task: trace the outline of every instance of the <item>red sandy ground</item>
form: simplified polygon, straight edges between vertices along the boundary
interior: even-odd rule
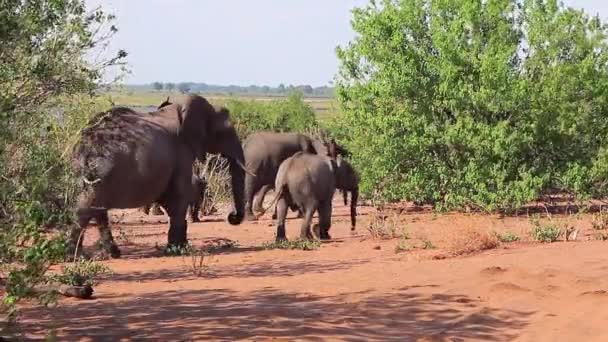
[[[105,262],[115,273],[97,286],[92,300],[62,299],[58,309],[25,308],[23,322],[26,331],[38,334],[55,327],[61,341],[126,341],[147,338],[159,341],[216,340],[294,340],[501,341],[608,341],[608,245],[593,238],[589,215],[559,217],[582,229],[576,242],[536,243],[527,238],[531,223],[525,216],[500,218],[496,216],[456,214],[439,215],[411,210],[402,214],[402,225],[412,238],[406,242],[417,249],[399,253],[394,252],[400,239],[373,240],[367,230],[373,207],[361,207],[357,232],[351,235],[347,208],[336,198],[331,241],[314,251],[260,249],[260,244],[274,239],[275,223],[267,218],[258,222],[232,226],[225,222],[225,214],[205,218],[205,222],[189,225],[189,237],[194,245],[201,246],[218,239],[238,241],[238,247],[212,256],[207,273],[199,277],[192,274],[190,257],[163,257],[154,246],[166,243],[167,224],[165,216],[147,217],[133,210],[114,213],[113,231],[123,251],[123,258]],[[469,227],[500,231],[509,230],[523,237],[523,241],[502,245],[498,248],[466,256],[436,259],[432,256],[442,254],[456,232]],[[297,238],[300,220],[294,218],[287,222],[288,237]],[[87,233],[86,243],[91,244],[98,238],[94,228]],[[431,240],[437,249],[423,250],[421,240]]]

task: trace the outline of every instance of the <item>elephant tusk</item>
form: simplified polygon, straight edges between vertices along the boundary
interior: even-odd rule
[[[243,163],[237,160],[234,161],[237,163],[238,167],[239,166],[248,174],[253,177],[257,177],[255,173],[251,172]]]
[[[96,179],[92,181],[86,178],[87,177],[82,177],[83,181],[87,184],[89,185],[93,185],[100,182],[101,180],[101,178],[96,178]]]

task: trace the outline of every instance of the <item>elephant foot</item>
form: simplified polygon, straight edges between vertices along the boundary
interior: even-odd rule
[[[278,243],[283,242],[287,242],[288,240],[285,236],[281,237],[277,236],[275,240]]]
[[[323,240],[330,240],[331,238],[331,237],[328,232],[330,230],[326,229],[320,229],[319,231],[320,239]]]
[[[244,218],[243,220],[246,221],[257,221],[258,219],[258,217],[252,213],[247,213]]]
[[[101,258],[104,259],[117,259],[121,257],[121,252],[117,245],[113,242],[108,242],[100,241],[99,244],[98,249],[99,251],[97,255]]]

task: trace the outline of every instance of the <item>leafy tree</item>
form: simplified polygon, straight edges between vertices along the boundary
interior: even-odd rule
[[[173,91],[175,88],[175,84],[170,82],[166,82],[168,83],[165,83],[164,87],[169,91]]]
[[[189,83],[185,83],[179,83],[177,86],[177,88],[180,92],[185,94],[186,93],[190,92],[191,88],[191,84]]]
[[[155,82],[152,84],[153,88],[157,91],[159,91],[163,90],[164,86],[164,84],[160,82]]]
[[[437,204],[441,208],[477,207],[489,210],[518,207],[552,189],[565,191],[581,198],[605,195],[608,166],[608,53],[606,41],[607,28],[598,17],[590,17],[581,11],[563,7],[555,0],[382,0],[353,10],[352,27],[358,35],[347,45],[337,49],[340,67],[336,92],[344,113],[340,120],[339,135],[347,139],[362,177],[362,191],[383,200],[407,199]]]
[[[64,250],[63,229],[75,223],[71,208],[79,182],[71,175],[68,158],[71,144],[77,139],[79,130],[88,122],[88,114],[110,105],[90,96],[103,81],[104,72],[107,68],[124,65],[125,52],[121,50],[115,57],[93,63],[85,59],[97,46],[102,47],[118,29],[111,24],[113,17],[98,9],[87,13],[84,0],[0,0],[0,128],[0,227],[0,287],[4,287],[2,313],[14,314],[15,304],[22,298],[36,295],[30,290],[44,280],[48,267],[63,257]]]

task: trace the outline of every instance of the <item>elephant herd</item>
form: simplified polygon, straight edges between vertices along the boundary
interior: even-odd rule
[[[82,250],[82,234],[92,219],[96,220],[100,235],[99,247],[113,258],[120,257],[120,251],[113,238],[109,224],[108,209],[144,208],[148,212],[152,203],[157,203],[165,209],[169,218],[168,245],[181,246],[187,244],[187,226],[186,215],[189,207],[192,221],[196,222],[207,182],[193,173],[194,160],[204,161],[208,153],[221,155],[228,160],[234,208],[226,218],[231,225],[239,225],[245,220],[255,220],[259,214],[266,211],[262,206],[266,193],[274,188],[275,194],[272,204],[277,222],[277,240],[286,239],[285,218],[289,208],[303,217],[300,237],[328,239],[331,225],[332,199],[336,189],[342,191],[346,206],[347,192],[351,192],[351,230],[355,228],[358,193],[358,176],[354,169],[344,158],[349,153],[333,140],[328,142],[297,133],[258,132],[250,135],[242,145],[226,107],[215,108],[202,96],[190,95],[180,102],[172,103],[167,99],[153,113],[138,112],[126,107],[113,107],[107,111],[94,115],[82,133],[73,151],[72,167],[83,183],[76,202],[78,225],[70,232],[70,248]],[[315,211],[319,215],[318,235],[310,226]]]

